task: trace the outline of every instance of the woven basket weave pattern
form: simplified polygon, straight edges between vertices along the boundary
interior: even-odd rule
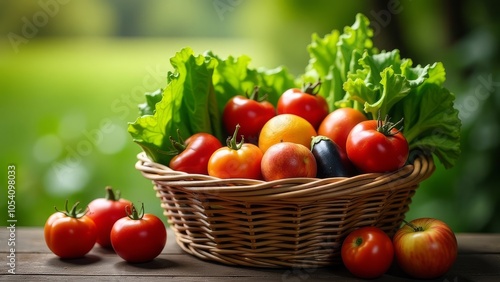
[[[174,171],[167,167],[150,161],[142,152],[135,167],[148,179],[152,180],[158,197],[168,221],[175,233],[177,242],[185,251],[202,259],[233,265],[268,267],[316,267],[340,263],[340,245],[347,234],[359,226],[378,226],[391,236],[401,224],[413,196],[420,183],[431,175],[434,170],[432,157],[418,156],[412,165],[408,165],[393,173],[379,174],[363,174],[348,178],[337,178],[319,179],[305,178],[285,179],[268,182],[244,179],[220,179],[204,175],[195,175]]]

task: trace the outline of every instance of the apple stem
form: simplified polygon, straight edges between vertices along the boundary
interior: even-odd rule
[[[359,247],[363,242],[363,239],[361,237],[357,237],[359,238],[356,238],[355,243],[355,245]]]
[[[404,219],[403,218],[403,222],[407,225],[409,226],[416,232],[424,231],[424,229],[420,226],[416,226],[410,222],[409,222]]]

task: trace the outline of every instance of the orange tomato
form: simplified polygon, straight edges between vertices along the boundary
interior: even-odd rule
[[[261,163],[263,152],[256,145],[249,143],[244,143],[244,137],[238,144],[236,141],[240,126],[238,123],[232,137],[227,139],[227,146],[218,149],[212,154],[208,162],[208,175],[221,178],[237,178],[262,179],[261,170]]]

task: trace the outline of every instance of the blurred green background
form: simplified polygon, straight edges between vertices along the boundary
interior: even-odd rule
[[[295,76],[303,72],[308,60],[306,48],[314,32],[322,35],[354,23],[355,13],[362,12],[373,22],[375,45],[382,49],[400,49],[403,57],[413,58],[414,64],[427,64],[442,60],[447,70],[447,87],[457,95],[456,105],[463,123],[461,161],[451,170],[440,168],[418,189],[407,218],[434,217],[444,220],[457,232],[500,232],[500,174],[495,172],[500,150],[500,75],[499,52],[500,24],[492,0],[426,1],[397,0],[387,1],[212,0],[208,1],[185,0],[181,1],[168,0],[122,1],[117,0],[91,1],[53,0],[26,1],[0,1],[0,60],[1,166],[3,174],[0,208],[0,225],[5,225],[7,218],[7,165],[16,166],[16,218],[20,226],[41,226],[57,205],[61,209],[66,199],[73,203],[79,200],[84,206],[93,199],[104,196],[104,187],[110,185],[121,191],[124,197],[136,203],[145,202],[146,211],[160,215],[162,211],[149,181],[143,178],[134,168],[139,147],[133,143],[126,130],[127,122],[134,121],[138,114],[137,104],[143,102],[143,93],[164,86],[166,73],[170,68],[169,58],[182,47],[189,46],[199,53],[209,49],[222,57],[245,54],[251,57],[253,67],[275,67],[284,64]]]

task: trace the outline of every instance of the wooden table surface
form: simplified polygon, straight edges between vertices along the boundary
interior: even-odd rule
[[[337,266],[309,269],[271,269],[228,266],[217,263],[200,260],[182,251],[177,245],[172,231],[168,230],[168,236],[167,244],[161,255],[151,262],[139,264],[130,264],[125,262],[113,252],[96,246],[85,258],[70,260],[61,260],[49,251],[44,241],[42,228],[28,227],[18,227],[13,234],[5,226],[0,229],[0,240],[1,244],[0,253],[0,280],[9,281],[90,281],[208,281],[236,281],[240,282],[249,281],[287,281],[291,282],[306,281],[359,281],[342,266]],[[500,281],[500,234],[457,234],[459,246],[459,253],[458,258],[451,270],[446,275],[434,281],[458,282],[463,281]],[[395,265],[382,278],[375,280],[386,281],[411,281]],[[12,255],[9,250],[8,239],[14,237],[15,245],[15,261],[13,265],[9,265]],[[10,268],[15,266],[15,274],[8,273]]]

